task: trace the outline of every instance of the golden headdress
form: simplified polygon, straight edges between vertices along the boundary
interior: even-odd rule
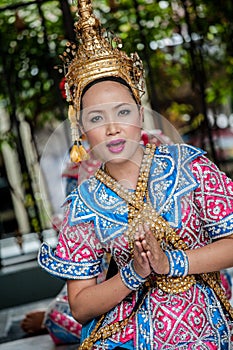
[[[142,62],[136,53],[132,54],[129,57],[125,52],[120,50],[120,42],[119,38],[109,38],[101,27],[100,21],[94,16],[92,8],[91,0],[77,0],[78,14],[78,21],[75,25],[75,30],[77,34],[78,45],[68,42],[62,57],[64,64],[66,82],[65,87],[67,100],[69,103],[69,111],[68,113],[71,124],[72,136],[72,140],[77,143],[79,136],[78,122],[80,113],[80,105],[82,93],[85,87],[90,83],[98,79],[108,77],[116,77],[121,78],[127,83],[131,90],[137,103],[141,104],[141,96],[143,93],[143,67]]]

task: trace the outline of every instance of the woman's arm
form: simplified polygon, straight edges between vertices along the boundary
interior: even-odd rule
[[[71,280],[67,281],[69,301],[73,317],[79,322],[83,324],[92,319],[108,311],[115,306],[121,302],[125,297],[131,293],[131,290],[126,287],[121,280],[119,271],[115,276],[99,284],[96,283],[96,279],[84,280]]]
[[[192,250],[187,250],[186,252],[188,257],[189,263],[189,274],[195,274],[209,272],[218,271],[227,268],[233,267],[233,235],[222,238],[212,243],[200,248]]]
[[[117,305],[127,296],[133,291],[123,283],[120,272],[118,272],[115,276],[97,285],[95,278],[88,280],[72,280],[68,281],[68,292],[70,305],[74,318],[82,324],[93,318],[102,314],[108,311]],[[147,257],[142,248],[135,243],[134,248],[133,268],[141,278],[146,278],[151,272],[151,268]]]

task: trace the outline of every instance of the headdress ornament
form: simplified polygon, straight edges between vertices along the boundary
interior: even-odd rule
[[[123,79],[129,86],[137,103],[141,104],[141,97],[144,91],[143,80],[143,64],[136,52],[128,56],[125,52],[121,50],[121,44],[119,38],[114,37],[110,38],[101,26],[100,22],[93,13],[91,0],[77,0],[78,13],[78,21],[75,25],[75,30],[77,34],[77,38],[78,44],[67,42],[65,51],[61,57],[64,63],[65,74],[66,84],[65,82],[66,97],[69,104],[69,108],[68,115],[71,123],[72,137],[73,142],[77,143],[79,136],[78,121],[79,123],[81,95],[84,89],[88,84],[98,79],[109,77],[117,77]]]

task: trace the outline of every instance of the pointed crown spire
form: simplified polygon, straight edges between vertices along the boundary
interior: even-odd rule
[[[78,44],[67,43],[65,52],[63,54],[62,59],[64,63],[66,76],[66,82],[65,87],[67,100],[71,107],[69,112],[69,116],[71,123],[78,123],[80,108],[80,102],[83,89],[90,83],[100,78],[109,77],[115,77],[122,78],[128,84],[131,89],[136,101],[140,104],[143,92],[143,74],[144,74],[142,62],[136,53],[132,54],[129,57],[125,52],[121,50],[120,39],[115,37],[110,38],[106,35],[106,31],[101,28],[101,22],[94,16],[92,7],[91,0],[77,0],[78,12],[78,21],[75,25],[75,32],[76,30]]]

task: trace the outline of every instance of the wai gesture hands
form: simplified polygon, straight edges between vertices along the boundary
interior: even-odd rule
[[[168,259],[166,255],[161,248],[157,240],[149,228],[146,224],[140,224],[137,231],[135,235],[134,252],[134,269],[140,276],[145,277],[149,276],[152,270],[158,274],[167,274],[169,271],[169,266]]]

